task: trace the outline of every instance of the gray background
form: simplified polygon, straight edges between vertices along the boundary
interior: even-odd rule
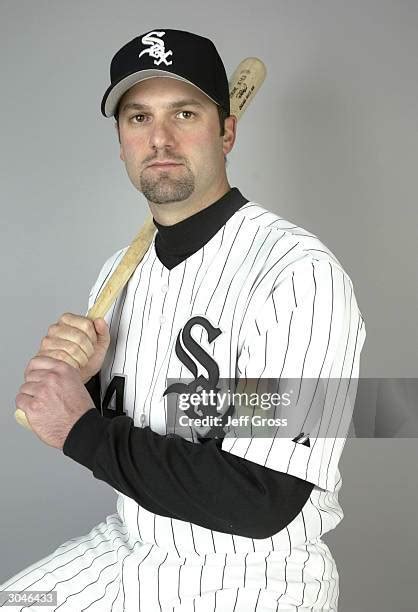
[[[291,1],[187,2],[90,1],[2,0],[0,6],[2,281],[1,378],[3,406],[0,416],[3,435],[0,447],[1,483],[0,582],[72,537],[82,535],[115,510],[115,494],[107,485],[93,479],[89,472],[14,424],[14,400],[26,363],[35,352],[48,327],[63,311],[85,312],[89,290],[105,258],[129,242],[147,214],[146,201],[131,187],[119,156],[114,124],[100,115],[99,105],[108,81],[108,63],[116,50],[135,35],[155,28],[172,27],[194,31],[213,38],[230,74],[243,57],[254,55],[264,59],[269,72],[267,81],[240,124],[236,146],[229,158],[229,180],[249,198],[312,231],[336,254],[353,280],[367,332],[361,374],[365,377],[416,377],[418,291],[416,265],[417,221],[417,109],[418,3],[414,1]],[[418,450],[415,439],[348,440],[341,463],[343,522],[327,538],[340,572],[340,612],[415,611],[417,529],[416,524]]]

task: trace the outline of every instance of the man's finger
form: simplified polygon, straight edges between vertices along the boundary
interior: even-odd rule
[[[66,341],[70,341],[83,348],[83,349],[88,356],[93,354],[97,340],[97,336],[93,326],[94,337],[84,331],[74,326],[62,323],[59,322],[51,325],[48,329],[47,337],[46,335],[42,342],[44,342],[46,338],[58,338]]]
[[[89,357],[80,347],[69,341],[60,340],[54,341],[52,338],[50,342],[42,342],[40,351],[38,351],[38,355],[48,356],[57,359],[64,361],[74,367],[83,367],[89,362]]]
[[[58,323],[62,324],[67,325],[80,330],[86,335],[88,336],[93,346],[96,342],[96,333],[93,322],[92,320],[86,317],[69,313],[64,313],[59,319]]]
[[[32,358],[29,363],[25,371],[25,375],[34,370],[39,370],[46,369],[44,370],[61,369],[66,364],[61,360],[47,356],[39,354]]]
[[[37,355],[40,357],[50,357],[56,361],[62,361],[74,368],[78,370],[80,369],[80,364],[70,355],[64,351],[42,351]],[[51,368],[44,370],[44,372],[42,368],[34,367],[36,368],[30,368],[30,361],[24,373],[24,379],[29,380],[30,376],[35,373],[38,377],[45,375],[46,372],[50,372]]]
[[[50,370],[33,369],[25,373],[25,382],[32,382],[34,383],[43,381],[46,373],[52,371]]]
[[[20,386],[19,393],[20,393],[33,397],[38,396],[42,387],[41,381],[27,381]]]
[[[19,392],[16,396],[15,401],[16,408],[18,408],[22,410],[27,416],[27,412],[29,409],[33,399],[33,397],[27,394]]]

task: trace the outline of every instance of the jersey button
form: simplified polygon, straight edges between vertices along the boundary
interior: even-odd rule
[[[168,286],[167,285],[163,285],[162,287],[161,285],[161,289],[162,293],[166,293],[168,289]]]
[[[163,324],[165,323],[166,319],[164,316],[161,316],[160,319],[160,323]]]

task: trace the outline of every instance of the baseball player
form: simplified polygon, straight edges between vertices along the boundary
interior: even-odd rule
[[[352,414],[365,328],[349,277],[333,253],[314,235],[268,210],[229,185],[224,163],[236,140],[236,118],[230,115],[228,82],[222,61],[211,40],[185,31],[162,29],[140,35],[123,46],[111,60],[111,82],[102,101],[102,114],[116,119],[121,157],[133,186],[145,196],[157,230],[148,251],[105,319],[95,321],[67,312],[48,331],[36,356],[29,362],[16,401],[40,439],[91,471],[93,476],[109,484],[117,493],[117,511],[82,537],[75,538],[1,585],[3,590],[57,592],[57,602],[50,609],[63,611],[198,612],[337,611],[339,579],[335,562],[322,537],[341,521],[343,514],[337,497],[342,484],[338,465]],[[250,402],[244,391],[262,388],[266,382],[277,391],[288,389],[289,407],[275,405],[273,412]],[[106,260],[89,295],[89,308],[122,256],[124,248]],[[20,610],[39,609],[36,603],[18,606]],[[242,389],[243,405],[231,393]]]

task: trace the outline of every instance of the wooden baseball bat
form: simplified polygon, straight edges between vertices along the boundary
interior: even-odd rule
[[[149,215],[100,293],[96,301],[86,315],[90,319],[103,318],[113,304],[147,251],[154,235],[155,228],[153,217]],[[243,60],[237,67],[229,81],[230,101],[230,114],[240,119],[248,106],[252,102],[266,75],[266,67],[260,59],[254,57],[250,57]],[[30,430],[31,428],[25,414],[21,409],[17,408],[15,412],[15,418],[18,423]]]

